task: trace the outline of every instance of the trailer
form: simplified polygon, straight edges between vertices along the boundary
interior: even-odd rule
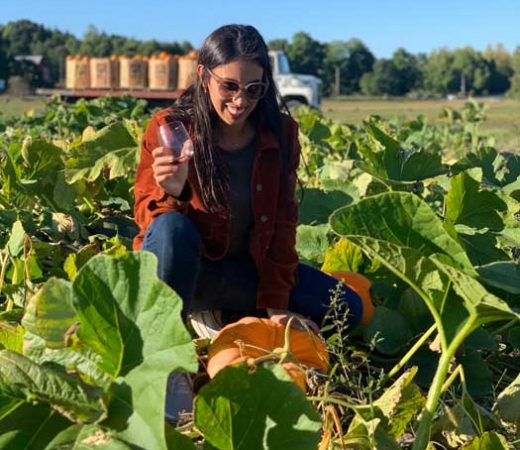
[[[70,102],[74,102],[81,98],[89,99],[107,96],[118,97],[129,96],[142,99],[147,100],[150,106],[168,106],[178,98],[185,90],[179,89],[170,91],[164,90],[155,90],[145,89],[141,90],[127,89],[84,89],[38,88],[35,94],[48,97],[59,97],[65,101]]]

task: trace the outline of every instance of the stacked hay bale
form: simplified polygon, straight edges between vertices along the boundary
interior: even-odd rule
[[[177,89],[185,89],[191,85],[194,82],[196,74],[198,54],[194,49],[186,55],[180,57],[178,61],[178,78]]]
[[[169,54],[165,52],[162,52],[157,55],[153,55],[148,62],[148,72],[149,88],[153,90],[174,90],[177,86],[178,64],[178,57]]]
[[[113,55],[109,58],[90,58],[90,75],[91,87],[95,89],[116,89],[119,87],[120,77],[120,65],[119,58],[117,55]]]
[[[148,80],[148,58],[140,55],[133,57],[128,57],[124,56],[120,58],[120,88],[125,89],[146,89]]]
[[[66,89],[86,89],[90,88],[90,57],[78,55],[68,55],[66,59]]]

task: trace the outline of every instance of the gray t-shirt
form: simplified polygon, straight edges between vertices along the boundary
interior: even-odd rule
[[[249,243],[249,234],[254,221],[251,200],[251,180],[256,148],[256,141],[254,140],[241,149],[233,151],[222,150],[223,160],[228,172],[229,182],[229,197],[231,216],[231,225],[230,242],[228,254],[232,255],[235,254],[248,251]]]

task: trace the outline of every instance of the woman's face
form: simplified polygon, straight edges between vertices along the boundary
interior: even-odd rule
[[[224,65],[217,66],[210,70],[203,79],[206,88],[214,108],[222,121],[229,126],[239,126],[244,124],[251,113],[257,105],[259,100],[252,99],[246,95],[244,88],[251,83],[261,83],[263,80],[263,68],[252,61],[237,60]],[[201,77],[204,72],[204,67],[199,65],[198,72]],[[233,92],[226,88],[237,88],[237,84],[241,88]],[[250,85],[249,90],[254,89],[258,87],[257,85]]]

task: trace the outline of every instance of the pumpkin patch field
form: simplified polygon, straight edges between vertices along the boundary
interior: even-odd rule
[[[461,109],[440,111],[441,120],[432,125],[422,115],[408,122],[370,116],[359,126],[337,123],[304,106],[293,113],[300,125],[301,157],[297,195],[301,205],[296,247],[301,260],[350,283],[375,308],[358,329],[347,329],[346,312],[338,307],[338,291],[331,291],[332,307],[321,327],[324,341],[309,329],[272,329],[257,319],[246,330],[235,328],[214,344],[195,336],[181,321],[181,298],[156,276],[157,261],[150,252],[131,252],[131,240],[137,231],[132,219],[133,184],[141,136],[150,116],[143,101],[130,98],[102,98],[68,105],[52,99],[41,112],[0,118],[0,450],[190,450],[467,449],[520,449],[520,152],[497,152],[492,137],[480,133],[486,109],[472,100]],[[196,388],[193,414],[174,426],[164,420],[167,377],[174,369],[192,374]],[[227,354],[229,342],[245,342],[244,347]]]

